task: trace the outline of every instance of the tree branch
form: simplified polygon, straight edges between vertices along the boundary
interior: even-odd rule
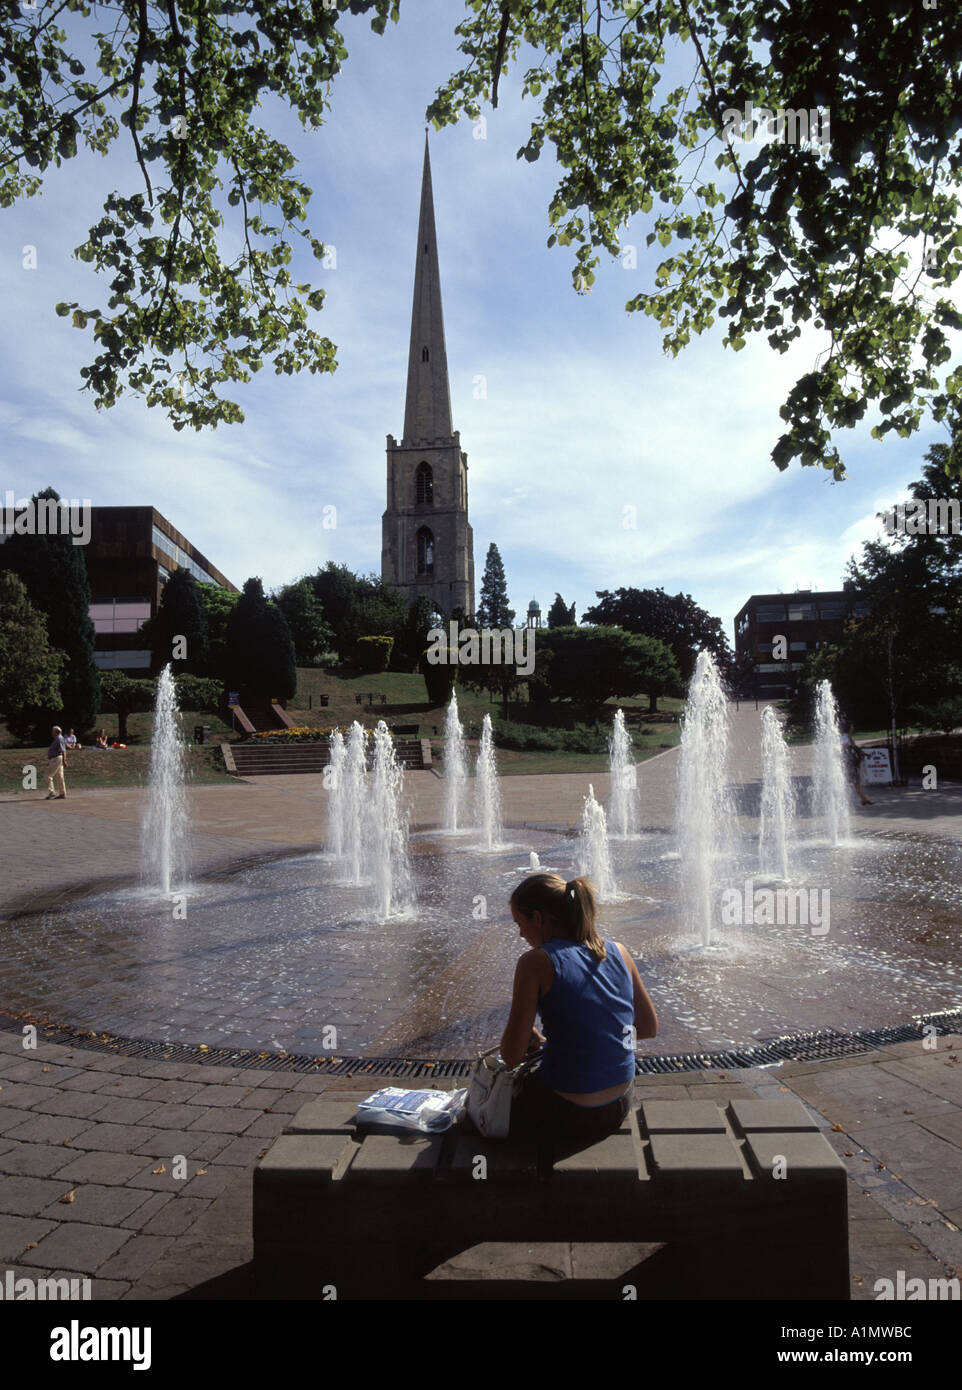
[[[137,119],[139,103],[139,91],[147,36],[149,31],[146,0],[138,0],[138,36],[133,75],[133,92],[130,110],[130,127],[137,160],[144,178],[151,207],[153,204],[153,194],[137,131]]]

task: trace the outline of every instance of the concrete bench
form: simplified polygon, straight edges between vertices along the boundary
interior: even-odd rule
[[[441,1136],[357,1128],[354,1102],[319,1099],[306,1103],[255,1169],[253,1193],[254,1259],[258,1297],[343,1298],[496,1298],[849,1299],[846,1168],[797,1099],[768,1101],[644,1101],[631,1110],[620,1132],[587,1146],[537,1144],[526,1140],[487,1141],[457,1125]],[[624,1275],[556,1284],[426,1279],[428,1274],[456,1254],[484,1242],[665,1243],[663,1248]]]

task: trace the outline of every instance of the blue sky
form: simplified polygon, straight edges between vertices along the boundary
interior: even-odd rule
[[[638,245],[638,269],[605,261],[590,295],[575,295],[568,249],[547,249],[547,207],[558,177],[549,151],[534,165],[516,159],[534,107],[520,100],[520,77],[510,73],[481,140],[469,121],[430,136],[453,419],[469,459],[469,498],[478,584],[489,542],[500,546],[513,606],[521,613],[535,594],[546,611],[557,589],[581,613],[598,590],[626,585],[682,590],[727,624],[751,592],[839,587],[846,558],[881,531],[874,513],[905,495],[929,445],[946,437],[932,424],[911,440],[870,440],[871,418],[838,440],[850,477],[838,485],[821,469],[776,470],[768,455],[783,427],[777,408],[822,344],[809,332],[783,357],[754,340],[739,354],[723,349],[718,328],[674,359],[664,356],[657,324],[624,312],[625,300],[650,284],[654,263],[642,225],[624,232],[623,243]],[[252,573],[274,588],[334,559],[362,572],[379,571],[387,433],[401,435],[425,106],[458,61],[452,30],[461,8],[450,0],[417,0],[380,39],[350,16],[342,22],[351,56],[334,84],[328,122],[311,133],[277,105],[266,109],[262,122],[293,149],[313,195],[309,225],[338,255],[335,269],[306,258],[296,267],[329,293],[312,326],[338,344],[338,370],[331,376],[276,377],[269,369],[231,392],[247,415],[243,425],[176,433],[161,413],[128,396],[112,411],[96,412],[78,374],[93,354],[90,338],[53,313],[56,301],[102,304],[107,292],[73,255],[111,188],[135,189],[138,175],[128,148],[118,143],[107,161],[86,154],[51,172],[43,196],[2,213],[0,272],[7,330],[0,340],[0,426],[4,443],[0,485],[22,496],[48,484],[98,505],[154,505],[239,586]],[[37,269],[22,269],[22,247],[37,246]],[[337,528],[322,528],[323,507],[337,507]],[[637,529],[624,528],[625,507],[637,508]]]

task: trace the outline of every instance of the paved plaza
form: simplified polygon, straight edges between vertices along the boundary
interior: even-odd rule
[[[359,1077],[282,1073],[133,1058],[48,1042],[26,1051],[20,1031],[0,1031],[0,1268],[35,1276],[91,1277],[94,1299],[251,1298],[251,1173],[256,1162],[304,1101],[322,1091],[360,1100],[373,1088]],[[873,1299],[875,1280],[962,1275],[962,1034],[942,1037],[932,1049],[915,1040],[832,1061],[785,1063],[775,1067],[639,1077],[637,1099],[777,1097],[791,1092],[803,1101],[848,1169],[852,1298]],[[141,793],[135,790],[81,792],[54,804],[24,793],[0,798],[6,911],[73,891],[81,884],[131,882],[139,872]],[[322,778],[297,775],[192,790],[196,866],[207,872],[248,857],[318,845],[325,835]],[[549,1282],[569,1277],[610,1277],[617,1298],[619,1274],[642,1258],[642,1249],[593,1246],[481,1246],[450,1263],[449,1277],[529,1278]],[[882,830],[957,841],[962,787],[879,789],[855,817],[858,834]],[[506,821],[513,826],[573,826],[579,822],[587,775],[505,777],[502,784]],[[672,829],[677,751],[641,766],[642,821],[647,829]],[[745,705],[734,717],[735,769],[750,807],[757,766],[757,713]],[[413,824],[427,828],[440,822],[441,782],[431,771],[405,777]],[[808,749],[794,753],[796,775],[806,776]],[[608,792],[606,774],[590,776],[599,797]]]

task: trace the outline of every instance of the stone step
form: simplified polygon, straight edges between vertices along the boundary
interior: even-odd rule
[[[242,744],[230,745],[233,759],[238,775],[260,775],[304,773],[320,773],[330,762],[330,751],[326,743],[287,746],[266,744],[261,746]],[[395,752],[400,763],[406,768],[421,769],[430,764],[430,752],[426,754],[421,739],[395,740]]]

